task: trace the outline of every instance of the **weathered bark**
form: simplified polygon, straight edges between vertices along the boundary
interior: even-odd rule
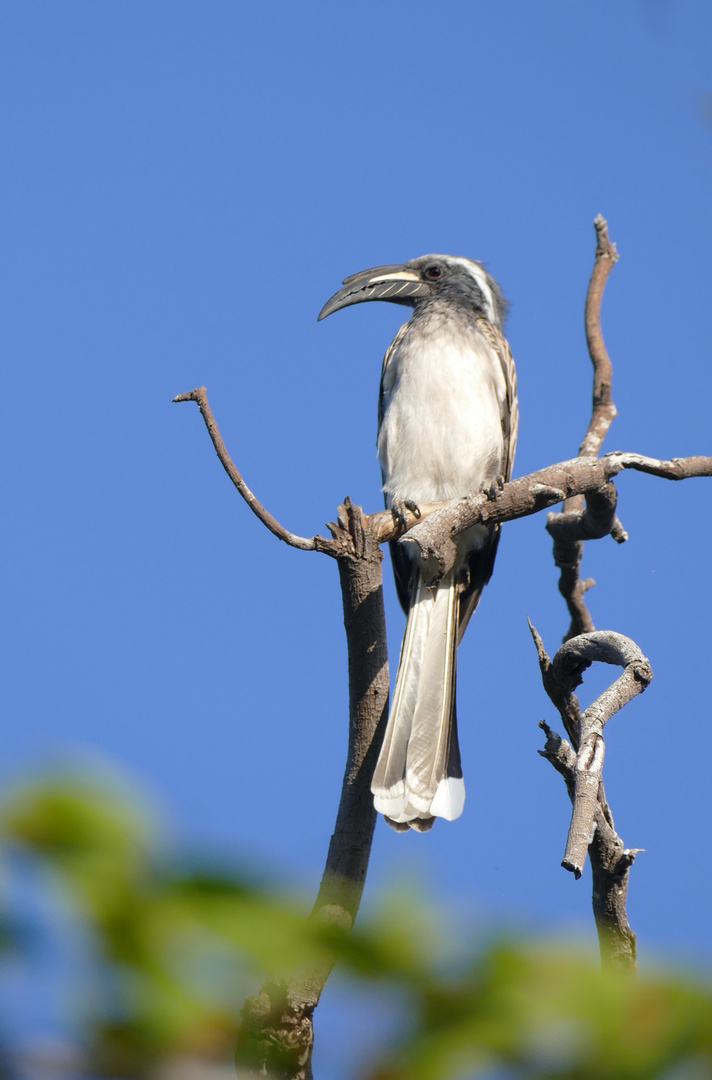
[[[371,534],[361,511],[347,500],[339,509],[338,521],[330,527],[339,551],[338,560],[348,652],[349,692],[349,731],[347,759],[337,817],[320,889],[310,918],[348,934],[355,920],[364,888],[376,818],[370,786],[388,712],[389,680],[381,570],[382,550]],[[288,979],[264,984],[259,995],[245,1002],[238,1064],[286,1080],[312,1080],[311,1060],[313,1044],[313,1012],[338,954],[338,947],[320,954],[320,960],[309,959]]]

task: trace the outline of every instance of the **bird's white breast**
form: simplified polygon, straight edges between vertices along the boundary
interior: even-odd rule
[[[505,380],[498,357],[472,320],[442,309],[409,321],[383,375],[382,418],[378,436],[378,454],[384,476],[384,490],[390,499],[410,500],[420,503],[468,494],[493,481],[502,471],[505,458],[501,418],[506,398]]]

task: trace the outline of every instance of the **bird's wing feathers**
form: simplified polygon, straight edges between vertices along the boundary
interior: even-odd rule
[[[410,322],[405,322],[399,329],[385,353],[383,361],[379,389],[378,412],[378,428],[380,429],[382,423],[385,410],[385,398],[390,387],[387,388],[387,370],[391,360],[397,351],[408,328]]]
[[[411,599],[411,590],[413,583],[413,563],[402,546],[397,540],[389,543],[391,558],[399,601],[404,612],[408,615]],[[409,326],[409,322],[402,324],[385,353],[383,361],[379,389],[378,412],[378,428],[379,432],[383,420],[386,398],[389,391],[387,371],[390,363],[397,351]],[[386,507],[389,501],[385,496]],[[384,483],[386,478],[382,475]]]
[[[501,472],[505,481],[510,480],[514,459],[518,429],[518,410],[516,372],[512,355],[508,343],[499,329],[483,317],[477,320],[478,328],[495,353],[500,363],[505,383],[505,396],[500,405],[500,412],[503,440],[503,456]],[[468,563],[469,580],[462,593],[460,605],[459,638],[461,638],[468,623],[478,604],[482,589],[491,578],[499,540],[499,526],[491,530],[488,544],[473,551]]]
[[[516,373],[514,362],[508,343],[499,329],[483,317],[477,320],[478,328],[494,351],[500,363],[505,382],[506,393],[501,405],[501,418],[504,448],[504,457],[502,473],[505,480],[510,480],[516,447],[518,428],[518,407]]]

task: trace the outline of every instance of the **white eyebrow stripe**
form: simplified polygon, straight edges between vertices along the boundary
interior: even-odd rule
[[[487,281],[487,276],[484,270],[470,259],[459,257],[452,257],[451,262],[455,263],[464,268],[476,282],[485,300],[487,308],[487,317],[489,321],[493,321],[494,317],[494,301],[491,289]]]
[[[430,259],[439,259],[450,265],[456,265],[464,269],[475,281],[483,296],[486,309],[485,314],[489,322],[495,322],[495,306],[493,294],[488,282],[488,276],[482,267],[473,260],[465,257],[452,256],[441,254],[431,254],[421,258]]]

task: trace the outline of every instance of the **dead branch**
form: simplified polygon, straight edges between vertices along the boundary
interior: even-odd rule
[[[367,517],[347,499],[338,509],[336,523],[329,523],[332,539],[319,536],[303,538],[285,529],[248,488],[228,452],[208,402],[205,386],[173,398],[175,402],[196,401],[219,459],[240,495],[263,524],[279,539],[300,550],[316,550],[336,558],[339,567],[348,653],[349,691],[349,728],[347,758],[338,812],[319,892],[310,919],[345,933],[350,931],[359,907],[366,876],[376,818],[370,785],[388,712],[389,678],[382,587],[382,549]],[[337,955],[336,947],[331,953],[321,953],[318,963],[311,957],[288,979],[266,981],[257,997],[249,997],[243,1008],[238,1064],[297,1080],[310,1080],[312,1075],[313,1013]]]
[[[339,509],[337,523],[331,526],[338,557],[348,651],[349,695],[349,730],[347,759],[336,821],[327,856],[325,869],[311,919],[347,934],[351,930],[358,911],[366,877],[376,817],[370,786],[388,712],[389,678],[381,573],[382,551],[359,507],[353,506],[348,499]],[[266,982],[258,996],[245,1002],[238,1063],[296,1080],[310,1080],[312,1075],[313,1013],[337,956],[337,949],[308,960],[286,982]]]
[[[593,881],[593,907],[603,964],[634,970],[637,944],[626,913],[628,876],[636,851],[625,849],[616,832],[604,791],[602,772],[605,749],[602,729],[609,718],[649,683],[653,675],[648,662],[633,641],[613,633],[597,634],[583,597],[594,581],[579,578],[584,541],[611,534],[618,543],[628,538],[616,515],[617,494],[611,481],[584,495],[580,493],[564,501],[561,513],[549,513],[546,527],[553,539],[554,562],[560,569],[559,589],[566,602],[572,620],[562,645],[551,664],[538,634],[530,624],[537,649],[545,689],[559,711],[577,754],[545,725],[546,745],[542,753],[564,777],[573,808],[562,866],[580,878],[587,849],[590,855]],[[592,417],[579,450],[579,458],[596,457],[617,411],[612,399],[612,366],[602,337],[600,311],[606,279],[618,257],[615,247],[609,240],[606,220],[600,214],[594,221],[598,243],[586,300],[585,321],[587,344],[594,371]],[[622,665],[624,674],[582,714],[574,689],[582,680],[582,671],[595,660]],[[641,467],[629,454],[627,467]],[[624,455],[610,455],[620,461]]]
[[[593,501],[580,513],[555,515],[554,532],[576,539],[599,538],[609,532],[620,542],[626,539],[626,534],[616,534],[615,491],[609,483],[610,479],[623,469],[634,469],[673,480],[712,475],[712,457],[698,456],[662,461],[634,453],[613,452],[600,459],[580,457],[556,464],[509,482],[493,497],[480,493],[449,501],[421,504],[418,515],[404,509],[405,524],[396,520],[391,510],[378,511],[365,517],[369,533],[379,545],[399,537],[407,531],[406,541],[416,543],[423,557],[435,560],[435,581],[452,566],[447,554],[453,536],[480,522],[499,524],[535,513],[581,494]],[[345,520],[341,515],[336,523],[328,523],[332,539],[317,534],[307,539],[290,532],[265,508],[246,484],[227,450],[208,402],[206,387],[202,387],[176,396],[173,402],[193,401],[197,403],[220,462],[236,488],[252,511],[277,538],[297,549],[322,552],[332,557],[349,556],[351,546],[344,541]]]
[[[597,242],[594,265],[587,292],[585,307],[585,327],[587,344],[594,371],[592,416],[586,433],[579,449],[579,456],[597,456],[610,426],[617,413],[611,394],[612,386],[612,365],[603,340],[600,315],[603,293],[608,276],[619,257],[614,243],[609,240],[607,221],[599,214],[594,220]]]
[[[618,459],[622,469],[632,469],[672,480],[680,480],[712,475],[712,458],[700,455],[696,455],[684,458],[676,458],[668,460],[660,460],[633,453],[613,452],[605,456],[609,459]]]
[[[592,873],[592,903],[602,961],[608,967],[631,971],[636,967],[636,937],[627,920],[626,905],[629,871],[639,849],[627,849],[617,834],[602,791],[602,783],[599,788],[599,800],[595,808],[593,836],[589,845],[589,855]],[[570,744],[551,729],[543,720],[539,723],[546,736],[545,748],[538,752],[562,775],[570,797],[573,801],[575,784],[574,769],[576,756]]]
[[[604,751],[603,729],[607,721],[629,701],[649,685],[653,675],[649,663],[635,643],[622,635],[609,631],[602,631],[579,636],[562,645],[551,664],[551,680],[562,688],[562,697],[572,696],[574,685],[581,681],[581,672],[595,661],[623,666],[623,674],[580,715],[577,754],[574,768],[575,781],[572,817],[562,866],[580,878],[590,838],[601,780]],[[572,686],[567,695],[566,686]]]
[[[682,479],[712,475],[712,457],[701,456],[663,461],[631,453],[614,452],[603,457],[580,457],[555,464],[509,482],[495,496],[479,493],[439,504],[428,504],[421,508],[421,516],[403,537],[403,542],[417,544],[421,556],[432,563],[435,582],[451,568],[455,556],[451,538],[477,523],[499,524],[533,514],[579,494],[593,500],[585,510],[566,513],[553,528],[580,539],[599,537],[610,531],[619,542],[625,539],[625,534],[615,532],[615,491],[609,481],[624,469],[644,471],[668,479]],[[400,535],[389,510],[368,516],[381,542]]]
[[[612,366],[602,336],[600,313],[603,293],[608,276],[618,258],[616,247],[609,239],[607,221],[599,214],[594,221],[597,241],[593,271],[589,283],[585,305],[585,326],[587,345],[593,368],[592,416],[579,449],[579,457],[597,456],[610,425],[618,413],[611,397],[612,381]],[[579,634],[593,631],[595,627],[584,600],[584,595],[595,583],[592,579],[580,580],[580,566],[583,555],[583,537],[575,537],[570,531],[563,528],[555,529],[556,515],[550,514],[547,523],[547,528],[554,541],[553,547],[554,563],[560,569],[559,590],[565,601],[571,617],[571,623],[564,640]],[[562,510],[565,515],[585,514],[583,495],[578,494],[565,500]],[[620,539],[625,539],[625,534],[617,519],[612,523]]]
[[[321,550],[328,554],[337,555],[333,543],[322,537],[304,538],[292,533],[283,527],[259,501],[243,480],[242,476],[229,455],[208,402],[206,386],[201,386],[191,391],[179,394],[171,400],[175,403],[193,401],[197,404],[220,462],[239,493],[256,516],[276,537],[289,545],[302,550]]]
[[[542,721],[540,725],[547,736],[545,749],[538,752],[549,761],[563,777],[572,803],[572,814],[562,866],[580,878],[587,848],[591,863],[593,879],[593,907],[603,962],[610,966],[633,968],[635,964],[635,936],[628,923],[626,909],[628,874],[638,849],[626,849],[615,830],[613,818],[605,798],[601,774],[604,754],[603,728],[606,722],[631,699],[646,688],[653,676],[649,663],[633,641],[615,632],[596,632],[576,637],[563,644],[551,662],[539,635],[529,623],[537,649],[545,689],[572,738],[573,747]],[[582,680],[582,672],[596,660],[624,667],[623,674],[582,713],[574,689]]]

